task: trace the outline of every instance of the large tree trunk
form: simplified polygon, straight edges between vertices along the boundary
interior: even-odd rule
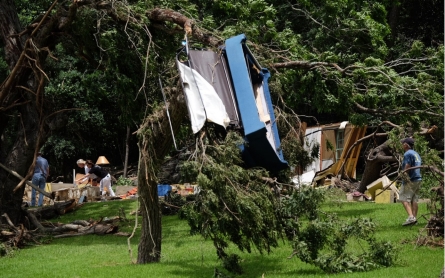
[[[1,0],[0,5],[0,36],[3,42],[6,59],[11,73],[0,86],[0,134],[2,138],[0,142],[0,161],[8,168],[29,179],[32,172],[37,150],[45,143],[49,128],[56,129],[65,124],[56,117],[47,118],[48,114],[52,113],[50,106],[46,107],[44,96],[44,89],[46,78],[44,71],[45,61],[48,51],[58,42],[57,34],[72,22],[77,8],[74,4],[70,6],[70,13],[51,13],[55,2],[37,24],[20,34],[20,25],[15,5],[13,0]],[[21,208],[24,186],[16,188],[20,181],[0,169],[0,214],[7,213],[15,225],[21,222],[22,216]],[[13,142],[5,140],[12,135],[5,136],[6,129],[9,134],[15,134],[17,138]]]
[[[35,146],[38,140],[39,128],[38,117],[35,108],[31,104],[20,107],[21,117],[17,117],[19,121],[23,124],[23,128],[18,129],[16,139],[8,155],[3,163],[9,168],[14,170],[25,178],[29,172],[29,169],[33,162],[35,154]],[[25,186],[24,183],[18,190],[14,190],[20,181],[16,177],[9,175],[6,171],[0,170],[0,190],[3,194],[0,194],[0,214],[7,213],[14,224],[22,223],[21,222],[23,215],[21,207]]]
[[[392,155],[391,151],[388,147],[387,142],[386,142],[378,146],[371,151],[367,158],[364,173],[361,180],[358,190],[359,192],[363,193],[367,190],[366,186],[378,179],[382,176],[382,167],[385,163],[389,163],[396,162],[396,158]]]
[[[142,215],[142,222],[141,237],[139,242],[137,263],[141,264],[159,261],[161,256],[162,229],[161,220],[161,214],[158,202],[157,183],[148,172],[151,167],[151,163],[150,158],[142,156],[140,163],[140,169],[138,175],[138,193],[140,197],[140,208]]]
[[[403,1],[394,1],[391,6],[390,10],[388,14],[388,22],[391,32],[391,36],[389,44],[392,45],[394,44],[394,41],[397,36],[397,26],[400,12],[401,8],[405,1],[401,0]]]
[[[124,162],[123,177],[126,178],[127,178],[128,163],[129,149],[130,131],[130,126],[127,126],[127,130],[125,142],[125,153]]]
[[[157,183],[156,174],[166,154],[172,149],[173,141],[170,131],[170,124],[167,115],[166,108],[147,118],[139,130],[139,144],[141,156],[138,177],[138,191],[140,198],[140,209],[142,213],[142,226],[141,237],[138,249],[138,257],[137,262],[141,264],[160,261],[161,252],[161,215],[158,198]],[[172,122],[172,128],[174,132],[178,131],[181,123],[187,113],[186,107],[180,90],[172,90],[171,100],[169,103],[169,110]]]
[[[4,90],[3,84],[0,91],[0,107],[5,108],[0,113],[0,134],[3,134],[9,124],[9,130],[13,132],[15,131],[16,137],[12,144],[7,144],[3,139],[0,143],[0,153],[5,154],[0,157],[2,163],[22,176],[26,176],[35,154],[35,147],[39,132],[39,117],[33,99],[21,89],[16,88],[17,85],[21,85],[35,91],[36,85],[33,79],[31,70],[25,66],[16,71],[16,75],[10,77],[15,85],[11,90]],[[0,1],[0,26],[1,38],[4,44],[5,55],[10,70],[13,70],[20,58],[24,44],[24,40],[15,36],[20,30],[20,25],[15,6],[12,0]],[[6,171],[0,170],[0,207],[0,215],[7,213],[14,224],[20,223],[23,216],[21,207],[24,190],[24,186],[14,191],[20,180],[8,174]],[[24,103],[15,109],[12,118],[7,108],[15,102],[20,102]]]

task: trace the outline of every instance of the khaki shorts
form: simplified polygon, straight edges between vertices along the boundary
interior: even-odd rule
[[[399,195],[399,201],[404,202],[418,202],[418,197],[420,189],[421,183],[421,181],[411,181],[402,185]]]

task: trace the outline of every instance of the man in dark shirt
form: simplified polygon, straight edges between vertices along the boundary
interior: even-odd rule
[[[75,181],[78,182],[82,179],[84,179],[90,177],[90,175],[96,175],[100,180],[100,192],[101,190],[103,197],[106,193],[106,190],[110,195],[111,196],[115,196],[115,194],[111,186],[111,175],[104,169],[94,164],[91,160],[86,160],[86,165],[89,169],[88,174],[87,174],[82,178],[78,180]]]

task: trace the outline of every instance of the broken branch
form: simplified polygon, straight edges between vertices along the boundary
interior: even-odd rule
[[[47,197],[51,199],[54,199],[54,196],[51,194],[41,189],[37,186],[26,180],[25,179],[25,183],[41,193]],[[24,178],[16,172],[7,168],[7,167],[0,163],[0,167],[4,169],[6,171],[14,176],[19,179],[24,180]],[[16,187],[13,191],[14,192],[22,185],[20,184],[19,184],[20,186]]]

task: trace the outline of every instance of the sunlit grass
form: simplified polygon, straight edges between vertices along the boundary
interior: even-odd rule
[[[212,277],[216,268],[222,271],[222,266],[218,260],[212,242],[199,236],[191,236],[186,222],[181,220],[176,216],[164,216],[162,230],[163,235],[162,248],[162,258],[160,263],[141,265],[132,264],[132,259],[136,259],[140,232],[139,228],[131,240],[132,258],[130,256],[127,238],[110,235],[104,236],[91,235],[51,240],[51,244],[42,244],[17,251],[15,256],[0,258],[0,277],[148,277]],[[401,227],[406,216],[401,204],[376,204],[367,202],[357,203],[329,203],[323,206],[323,210],[334,212],[344,219],[362,217],[370,217],[377,225],[376,237],[393,241],[399,248],[399,263],[394,267],[378,269],[370,272],[345,274],[327,275],[317,268],[301,262],[297,257],[288,259],[292,251],[290,246],[284,242],[270,254],[262,255],[255,251],[250,254],[238,252],[233,246],[231,251],[237,252],[243,259],[242,266],[245,273],[237,277],[280,277],[414,277],[438,277],[444,264],[443,248],[418,247],[407,242],[415,242],[419,230],[427,223],[420,216],[418,225],[410,227]],[[129,221],[120,223],[120,231],[132,232],[135,218],[129,213],[136,210],[137,201],[109,201],[111,202],[88,203],[76,212],[65,215],[56,221],[67,223],[77,219],[98,219],[102,217],[112,217],[124,212]],[[419,215],[427,213],[425,204],[420,204]]]

